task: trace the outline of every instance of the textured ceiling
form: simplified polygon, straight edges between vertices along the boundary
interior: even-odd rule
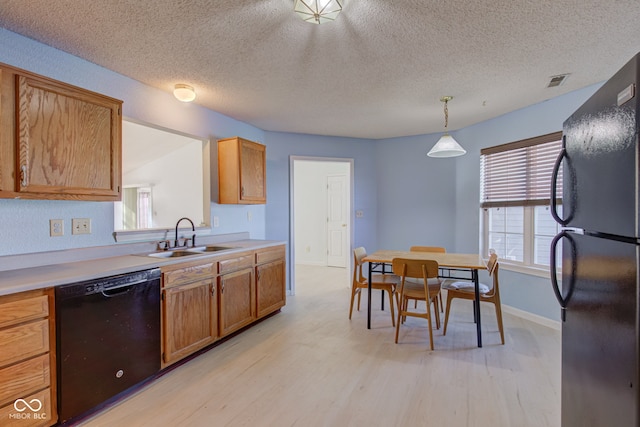
[[[265,130],[378,139],[438,132],[444,129],[443,105],[438,99],[444,95],[455,96],[449,104],[449,130],[455,130],[607,79],[640,49],[640,5],[638,0],[348,0],[336,21],[320,25],[307,24],[293,13],[293,0],[0,0],[0,26],[169,92],[175,83],[187,83],[197,88],[197,103]],[[572,73],[561,87],[545,88],[552,75]]]

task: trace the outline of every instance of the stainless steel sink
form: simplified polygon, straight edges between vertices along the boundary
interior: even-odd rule
[[[215,252],[225,250],[235,249],[234,248],[221,246],[210,245],[208,246],[204,246],[192,248],[189,249],[189,251],[200,252]]]
[[[175,251],[170,251],[156,252],[148,254],[146,256],[161,258],[171,258],[176,257],[191,256],[201,254],[203,253],[201,252],[181,250],[173,250]]]

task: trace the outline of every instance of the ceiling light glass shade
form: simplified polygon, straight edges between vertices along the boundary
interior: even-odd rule
[[[184,84],[176,84],[173,93],[175,97],[179,100],[183,102],[191,102],[196,98],[196,94],[194,88],[188,85]]]
[[[454,138],[447,133],[443,135],[433,147],[427,154],[430,157],[442,158],[459,156],[465,154],[466,150],[462,148]]]
[[[295,0],[294,11],[305,21],[315,24],[319,24],[335,20],[341,11],[342,9],[342,0]]]

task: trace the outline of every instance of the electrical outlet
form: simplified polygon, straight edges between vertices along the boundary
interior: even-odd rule
[[[76,235],[79,234],[91,234],[91,222],[90,218],[73,218],[72,221],[72,234]]]
[[[365,213],[361,210],[356,210],[356,218],[363,218],[364,214]]]
[[[50,219],[50,236],[52,237],[59,236],[63,236],[64,234],[64,221],[61,219]]]

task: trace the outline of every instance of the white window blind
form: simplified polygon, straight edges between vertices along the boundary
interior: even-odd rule
[[[481,150],[481,208],[515,206],[549,205],[550,201],[551,178],[553,167],[562,147],[562,131],[533,138],[488,148]],[[561,203],[562,193],[562,168],[560,168],[558,179],[558,190],[556,197]]]

